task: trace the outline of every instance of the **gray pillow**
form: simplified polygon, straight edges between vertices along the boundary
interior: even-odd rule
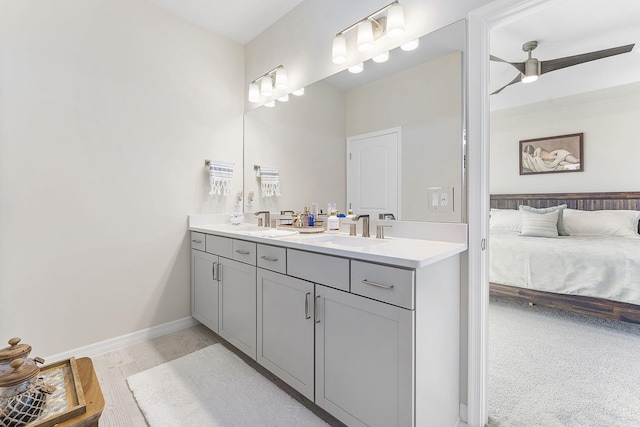
[[[557,222],[557,218],[559,214],[558,210],[546,213],[541,213],[531,212],[524,210],[520,211],[522,218],[522,227],[521,236],[548,237],[558,237]]]
[[[537,213],[547,213],[551,212],[558,211],[558,215],[557,226],[558,235],[563,236],[569,236],[569,234],[564,227],[563,212],[567,207],[567,204],[560,205],[546,208],[535,208],[528,206],[524,205],[520,205],[519,208],[521,210]]]

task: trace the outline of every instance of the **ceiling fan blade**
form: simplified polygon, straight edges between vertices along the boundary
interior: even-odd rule
[[[518,74],[513,80],[497,90],[490,94],[491,95],[493,95],[501,92],[502,90],[511,85],[517,83],[521,81],[521,74]]]
[[[630,44],[628,45],[582,54],[549,60],[545,61],[541,61],[541,74],[543,74],[560,69],[608,57],[629,52],[630,52],[636,44]]]
[[[515,63],[507,61],[492,55],[490,55],[490,60],[498,62],[502,62],[511,65],[515,68],[522,73],[524,73],[525,68],[524,67],[524,63],[522,62]]]

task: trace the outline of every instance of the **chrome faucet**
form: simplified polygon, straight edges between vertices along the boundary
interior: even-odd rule
[[[369,222],[369,216],[368,214],[366,215],[357,215],[353,217],[353,221],[358,221],[361,217],[363,220],[363,224],[362,237],[370,237]]]
[[[255,212],[255,216],[258,216],[262,214],[265,214],[265,220],[263,226],[269,228],[270,226],[270,212],[268,211],[257,211],[259,212]]]

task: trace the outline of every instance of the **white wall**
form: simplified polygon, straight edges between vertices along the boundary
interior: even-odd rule
[[[640,122],[640,84],[635,83],[534,104],[527,106],[491,112],[490,129],[490,183],[491,193],[548,193],[637,191],[640,184],[640,169],[637,165],[640,154],[637,127]],[[584,133],[583,172],[519,176],[519,140],[569,134]]]
[[[33,0],[0,0],[0,304],[0,341],[19,335],[41,356],[58,353],[189,316],[189,249],[186,237],[187,214],[231,211],[232,201],[208,196],[204,158],[234,161],[238,167],[232,187],[242,189],[243,47],[184,21],[144,0],[69,0],[52,2]]]

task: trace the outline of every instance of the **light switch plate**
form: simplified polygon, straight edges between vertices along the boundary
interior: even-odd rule
[[[428,208],[429,212],[440,212],[445,213],[454,211],[454,187],[434,187],[428,189]]]

